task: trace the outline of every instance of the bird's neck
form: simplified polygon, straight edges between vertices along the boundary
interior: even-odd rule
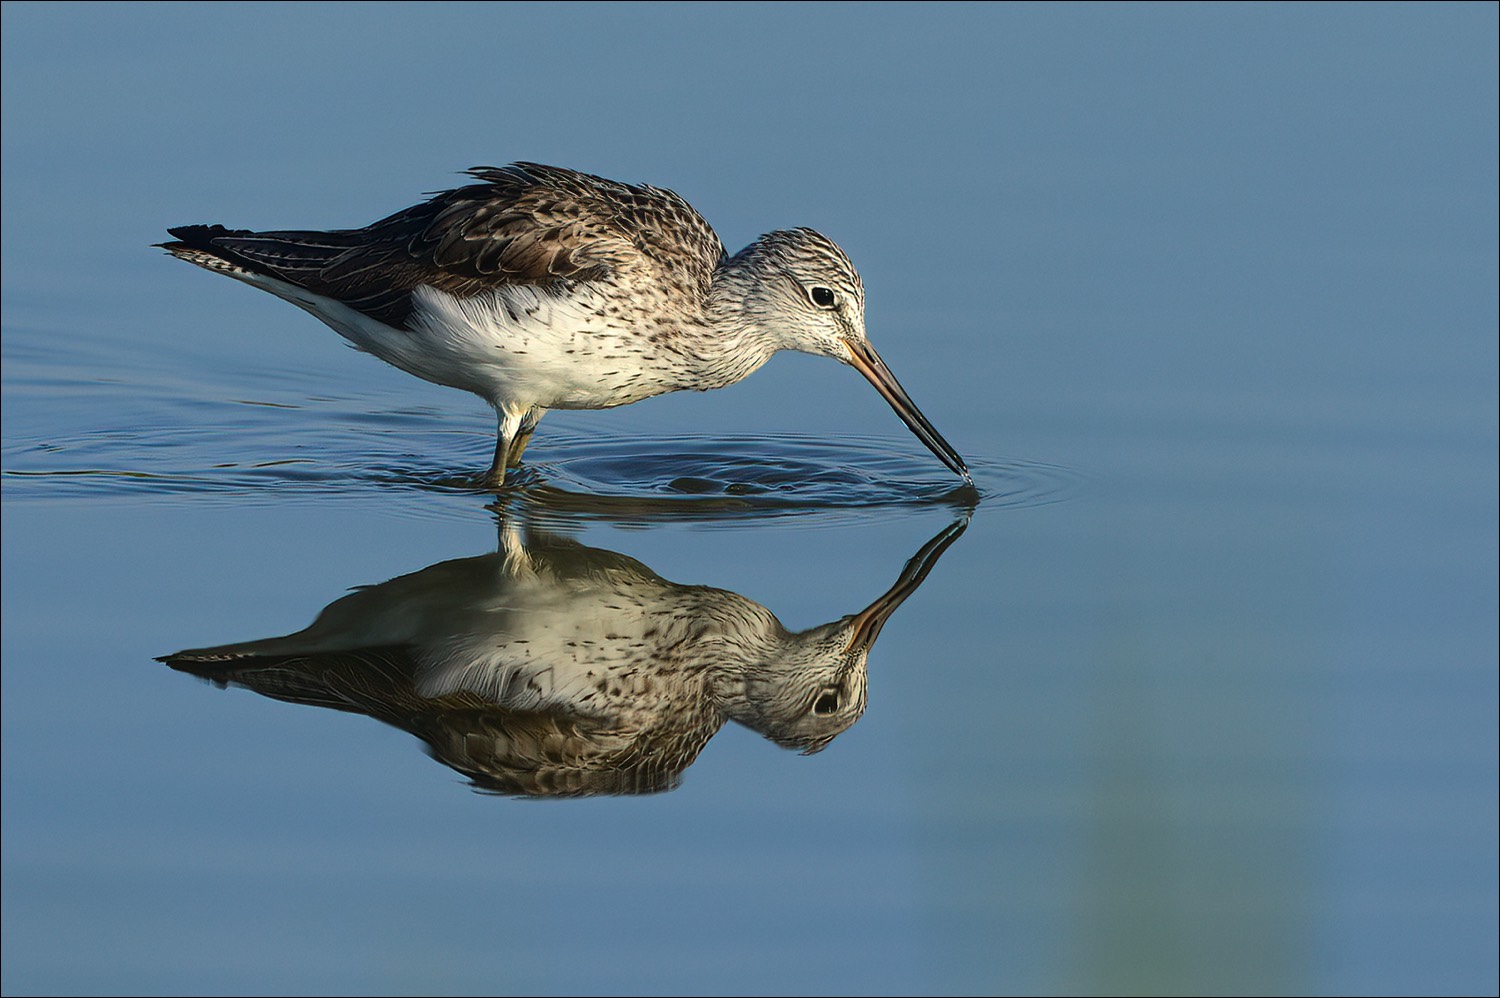
[[[754,272],[742,254],[725,260],[716,269],[704,307],[704,321],[711,335],[704,337],[696,352],[703,366],[704,388],[717,388],[738,382],[762,366],[782,347],[773,331],[760,320],[751,305],[755,289]]]

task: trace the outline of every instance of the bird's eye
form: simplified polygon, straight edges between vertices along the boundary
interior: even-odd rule
[[[826,715],[835,712],[839,705],[839,696],[837,690],[829,690],[821,694],[814,703],[813,711],[817,715]]]
[[[808,292],[810,299],[815,306],[822,308],[832,308],[835,304],[836,298],[832,290],[824,286],[813,286]]]

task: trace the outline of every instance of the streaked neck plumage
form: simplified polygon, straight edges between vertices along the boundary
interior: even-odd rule
[[[767,273],[761,247],[767,236],[763,236],[736,254],[724,258],[716,268],[704,309],[705,321],[716,333],[699,344],[699,356],[704,363],[703,372],[711,383],[703,384],[703,388],[719,388],[738,382],[765,364],[775,352],[791,346],[769,320],[770,316],[763,303],[762,286]]]

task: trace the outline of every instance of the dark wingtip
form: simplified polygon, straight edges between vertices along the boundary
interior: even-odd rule
[[[153,245],[174,256],[213,270],[222,270],[214,261],[219,261],[231,267],[249,270],[255,269],[217,241],[222,238],[243,235],[243,230],[230,230],[219,224],[169,227],[167,231],[176,240]]]
[[[210,248],[213,239],[233,234],[220,224],[204,225],[199,224],[167,228],[168,233],[187,246],[205,249]],[[157,244],[164,246],[168,244]]]

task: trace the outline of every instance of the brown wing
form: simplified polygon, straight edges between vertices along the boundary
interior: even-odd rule
[[[402,328],[411,314],[411,291],[424,285],[465,297],[499,286],[600,280],[638,270],[676,293],[705,296],[724,249],[716,234],[695,210],[672,191],[615,182],[577,171],[519,162],[503,168],[479,167],[467,172],[481,182],[434,195],[429,200],[359,229],[322,232],[229,230],[219,226],[190,226],[168,230],[181,242],[164,244],[166,249],[207,252],[231,264],[284,280],[344,303],[389,325]]]

